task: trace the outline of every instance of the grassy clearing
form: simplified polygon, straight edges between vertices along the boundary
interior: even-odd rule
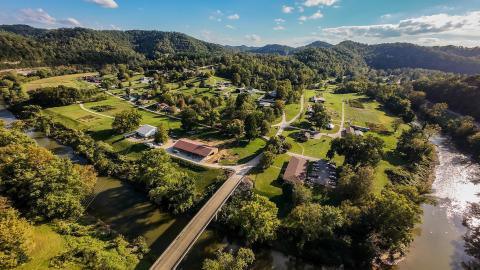
[[[269,168],[261,172],[253,171],[249,176],[254,182],[254,188],[255,192],[259,194],[267,197],[272,200],[279,196],[283,194],[280,181],[280,177],[282,170],[290,159],[290,156],[283,154],[276,157],[273,165]]]
[[[81,88],[91,88],[95,86],[80,79],[81,77],[88,76],[93,76],[98,74],[96,73],[81,73],[77,74],[73,74],[53,77],[36,80],[29,82],[24,85],[24,89],[28,91],[34,90],[39,88],[48,87],[54,87],[58,86],[63,85],[70,87]]]
[[[262,138],[257,138],[251,141],[244,140],[237,143],[235,142],[227,146],[227,151],[229,158],[221,160],[220,163],[223,165],[232,165],[239,164],[247,162],[259,154],[266,145],[266,141]]]
[[[25,264],[14,269],[23,270],[38,270],[49,269],[50,260],[57,255],[64,251],[66,247],[66,242],[64,238],[53,230],[50,225],[43,225],[35,226],[33,238],[35,245],[31,253],[31,260]],[[74,265],[69,265],[69,269],[82,269],[81,267]]]

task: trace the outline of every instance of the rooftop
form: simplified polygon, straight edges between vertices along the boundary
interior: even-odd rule
[[[173,146],[173,148],[190,153],[203,157],[206,157],[216,151],[216,148],[211,147],[200,144],[196,142],[185,139],[179,139]]]
[[[307,171],[308,161],[305,159],[297,157],[292,157],[290,160],[288,165],[283,176],[283,180],[295,183],[293,182],[304,182],[306,178],[307,174]]]

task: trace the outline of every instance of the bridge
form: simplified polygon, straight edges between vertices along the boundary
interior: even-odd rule
[[[235,171],[232,174],[222,185],[189,222],[180,233],[151,267],[150,270],[168,270],[175,269],[186,255],[199,237],[229,198],[241,182],[245,175],[253,168],[257,165],[262,155],[259,155],[246,164],[230,167],[224,167]]]

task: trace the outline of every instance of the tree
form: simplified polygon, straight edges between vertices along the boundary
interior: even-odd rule
[[[112,128],[116,133],[120,134],[124,133],[129,132],[135,129],[139,126],[142,119],[142,115],[136,110],[134,109],[130,109],[132,110],[126,110],[116,114],[114,119],[112,123]]]
[[[355,169],[348,165],[343,168],[338,181],[337,191],[342,195],[343,200],[350,200],[356,202],[361,201],[370,195],[373,191],[373,185],[375,177],[375,173],[374,169],[368,166],[359,167]]]
[[[73,163],[69,160],[60,158],[54,155],[46,149],[34,146],[25,146],[12,144],[5,147],[0,147],[0,189],[4,195],[9,197],[15,205],[24,209],[29,216],[38,216],[47,219],[51,219],[60,218],[65,219],[78,217],[83,214],[84,207],[81,203],[84,198],[91,195],[96,182],[96,174],[91,166],[81,166]]]
[[[234,136],[237,141],[243,136],[245,128],[243,121],[242,121],[239,119],[233,119],[227,126],[227,131],[230,135]]]
[[[217,110],[211,109],[213,110],[208,111],[205,116],[204,118],[206,122],[209,126],[213,127],[217,124],[220,119],[220,114]]]
[[[247,139],[251,140],[259,136],[260,133],[258,125],[259,119],[258,115],[256,113],[252,113],[248,115],[245,121],[245,135]]]
[[[303,204],[296,206],[288,216],[285,222],[285,225],[292,234],[299,240],[298,245],[301,249],[306,242],[318,240],[324,238],[330,238],[334,237],[335,231],[343,226],[345,222],[341,209],[331,206],[324,206],[319,204],[311,203],[309,204]]]
[[[360,136],[348,135],[343,138],[337,138],[332,141],[329,151],[327,153],[327,157],[331,159],[334,157],[335,153],[340,155],[344,155],[345,159],[344,163],[356,166],[357,164],[366,165],[370,165],[375,166],[382,159],[383,153],[384,141],[380,138],[369,135],[364,137]]]
[[[396,118],[392,123],[392,127],[395,133],[396,132],[397,132],[400,126],[404,123],[402,119],[398,118]]]
[[[389,188],[385,188],[380,195],[370,197],[370,198],[363,207],[361,221],[361,231],[363,231],[362,238],[358,239],[361,248],[369,258],[378,263],[384,255],[388,255],[389,261],[401,257],[405,254],[410,244],[414,239],[412,231],[417,223],[420,221],[421,208],[416,202],[408,199],[405,195],[396,192]]]
[[[273,164],[276,157],[276,155],[270,151],[264,151],[264,152],[259,162],[259,165],[257,166],[263,170],[267,169],[268,168]]]
[[[268,120],[263,120],[260,125],[260,135],[265,136],[269,134],[271,126],[270,122],[266,121]]]
[[[255,261],[255,256],[252,250],[247,248],[240,248],[235,255],[230,252],[226,252],[218,251],[215,259],[205,259],[203,263],[202,269],[205,270],[245,270]]]
[[[310,120],[313,124],[315,126],[319,128],[326,128],[329,123],[330,123],[331,119],[327,112],[326,113],[325,107],[321,104],[317,103],[313,105],[313,113],[310,119]]]
[[[168,134],[169,132],[167,128],[166,129],[163,123],[162,123],[157,127],[157,131],[155,134],[154,139],[155,143],[159,144],[162,143],[162,144],[167,142],[169,137]]]
[[[228,207],[229,211],[227,222],[239,230],[240,234],[245,237],[248,243],[263,242],[270,240],[274,240],[276,237],[276,231],[280,224],[280,222],[277,217],[278,209],[274,203],[264,196],[253,194],[250,198],[233,201],[233,205]]]
[[[20,218],[19,213],[13,208],[11,206],[8,200],[4,197],[0,197],[0,269],[10,269],[28,261],[30,253],[34,245],[33,238],[33,230],[31,225],[24,218]]]
[[[297,205],[307,204],[311,202],[313,198],[312,190],[302,184],[294,184],[293,189],[292,198],[294,205],[299,206]]]
[[[182,111],[180,116],[181,118],[181,125],[182,129],[189,131],[194,129],[194,128],[198,123],[198,115],[196,111],[189,107]]]
[[[170,156],[162,149],[154,149],[143,154],[139,162],[137,181],[146,185],[149,191],[149,196],[151,200],[160,205],[166,205],[175,214],[183,213],[192,207],[195,203],[196,191],[195,183],[191,176],[179,168],[175,163],[171,162]]]

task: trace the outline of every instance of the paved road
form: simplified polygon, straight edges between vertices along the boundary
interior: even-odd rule
[[[233,192],[247,173],[258,164],[261,157],[261,153],[248,163],[236,166],[235,167],[235,171],[215,193],[200,210],[190,221],[187,225],[163,253],[151,267],[150,270],[168,270],[175,269],[185,256],[198,238]]]

